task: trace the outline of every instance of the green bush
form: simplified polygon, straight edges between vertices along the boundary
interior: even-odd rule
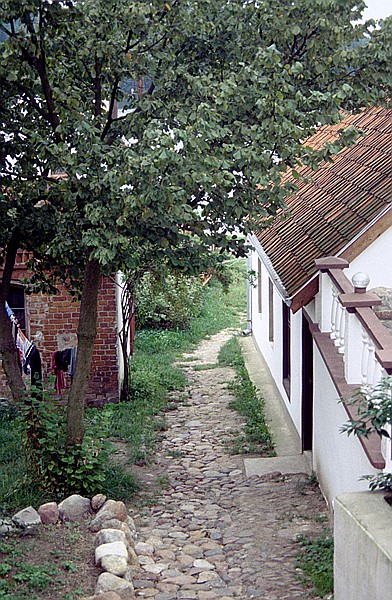
[[[188,277],[178,274],[165,274],[161,278],[150,273],[146,273],[136,286],[135,295],[135,302],[137,314],[137,328],[183,329],[189,327],[191,319],[199,313],[202,300],[202,284],[200,278],[194,277]]]
[[[44,390],[36,390],[26,401],[25,405],[21,410],[19,421],[20,431],[24,446],[29,476],[34,485],[58,499],[73,493],[91,494],[100,491],[101,486],[105,479],[104,469],[112,446],[105,440],[108,424],[104,417],[96,411],[90,412],[86,419],[86,426],[85,435],[82,443],[76,446],[66,447],[66,407],[52,398],[50,393]]]
[[[392,425],[392,375],[381,379],[376,385],[364,386],[358,389],[349,399],[339,401],[355,407],[356,419],[351,419],[341,427],[341,432],[367,438],[373,433],[377,433],[381,437],[390,438],[390,434],[387,428]],[[378,489],[390,492],[392,491],[392,473],[379,473],[376,475],[365,475],[360,478],[369,482],[369,489],[373,491]]]

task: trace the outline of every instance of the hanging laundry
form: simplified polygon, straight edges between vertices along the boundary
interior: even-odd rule
[[[18,326],[16,334],[16,345],[19,351],[21,362],[22,368],[25,374],[27,374],[26,367],[28,359],[33,347],[35,347],[33,343],[29,341],[27,337],[24,334]]]
[[[73,379],[76,363],[77,351],[77,347],[73,347],[71,350],[70,373],[71,381],[72,383]]]
[[[64,372],[56,363],[56,359],[57,351],[52,354],[52,356],[51,367],[52,371],[56,378],[55,383],[55,389],[58,394],[61,394],[62,390],[65,389],[65,383]]]
[[[38,350],[34,344],[30,352],[27,360],[27,364],[30,368],[31,376],[31,381],[32,385],[41,386],[42,378],[42,367],[40,354]]]
[[[62,391],[66,386],[64,374],[68,372],[68,369],[70,369],[69,373],[72,381],[75,365],[77,349],[76,347],[74,348],[70,348],[63,350],[54,352],[52,356],[52,361],[51,365],[52,371],[56,377],[55,388],[57,393],[61,394]]]
[[[25,335],[20,328],[18,321],[7,302],[5,304],[7,313],[15,329],[15,343],[19,353],[20,363],[22,370],[27,375],[30,371],[31,383],[34,385],[40,384],[42,380],[42,370],[40,354],[36,347]]]
[[[65,372],[67,372],[71,361],[71,349],[64,349],[66,350],[58,351],[56,352],[55,363],[58,368]]]

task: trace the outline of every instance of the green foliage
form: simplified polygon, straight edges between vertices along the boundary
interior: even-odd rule
[[[52,583],[54,576],[60,575],[58,569],[52,565],[46,562],[36,565],[24,562],[23,549],[22,552],[15,541],[0,542],[0,553],[3,560],[0,564],[0,574],[2,578],[0,581],[0,598],[6,600],[33,597],[48,588]]]
[[[3,0],[0,11],[1,157],[2,176],[12,187],[12,194],[4,195],[0,204],[2,223],[0,246],[4,247],[17,222],[22,245],[31,248],[43,261],[34,265],[42,278],[48,260],[59,274],[79,278],[87,255],[97,259],[105,269],[132,268],[145,260],[145,250],[179,268],[189,267],[189,239],[194,233],[203,247],[229,248],[243,253],[243,244],[237,232],[248,232],[254,217],[274,215],[288,189],[280,186],[282,173],[303,161],[313,166],[337,152],[339,143],[316,151],[302,143],[318,124],[339,122],[341,108],[353,109],[390,98],[390,20],[373,32],[370,24],[357,23],[365,4],[350,1],[326,0],[315,3],[308,0],[248,2],[208,0],[167,3],[95,0],[83,2]],[[143,94],[130,93],[130,84],[143,78],[150,80]],[[128,111],[116,116],[112,110],[117,101]],[[68,176],[60,181],[51,175],[61,168]],[[353,136],[350,131],[343,143],[351,143]],[[353,44],[366,36],[367,44]]]
[[[0,421],[0,514],[10,508],[20,508],[30,505],[38,505],[50,498],[45,491],[38,491],[31,483],[27,475],[28,471],[25,458],[24,452],[21,452],[22,442],[20,432],[19,421],[16,419],[2,418]]]
[[[17,417],[18,413],[17,407],[13,404],[12,404],[5,399],[0,399],[0,423],[2,422],[6,422],[11,421]]]
[[[98,492],[102,483],[105,479],[104,470],[110,451],[110,446],[103,437],[107,434],[107,423],[102,415],[98,415],[95,411],[89,415],[85,434],[83,442],[77,446],[66,446],[66,416],[65,407],[57,401],[53,400],[49,392],[37,389],[26,401],[26,405],[21,409],[20,426],[30,478],[38,488],[42,489],[56,498],[61,498],[72,493],[91,493]]]
[[[114,459],[109,460],[104,472],[105,474],[105,479],[100,488],[101,492],[111,498],[115,498],[117,500],[128,501],[133,500],[139,488],[133,473],[128,470],[124,465],[114,463]]]
[[[340,432],[368,438],[372,433],[376,433],[381,437],[385,437],[390,438],[390,434],[385,427],[392,425],[392,376],[382,378],[379,383],[374,386],[367,386],[360,389],[349,399],[340,401],[356,408],[358,415],[356,419],[351,419],[341,427]],[[364,475],[361,479],[369,481],[369,487],[372,491],[378,489],[392,491],[392,473],[381,473],[376,475]]]
[[[297,562],[296,566],[304,572],[300,578],[307,587],[312,587],[317,595],[322,596],[333,592],[333,537],[326,533],[320,537],[314,539],[301,536],[298,540],[302,547],[301,551],[297,558]]]
[[[348,435],[353,434],[359,436],[368,437],[372,432],[376,432],[379,436],[390,437],[388,432],[384,426],[392,424],[392,377],[385,377],[376,386],[368,386],[360,389],[350,398],[344,401],[346,404],[356,406],[358,413],[358,418],[350,420],[341,427],[341,432],[346,432]]]
[[[86,562],[91,551],[91,539],[87,549],[85,542],[85,535],[80,530],[79,524],[68,523],[61,526],[41,526],[34,537],[12,536],[0,539],[0,572],[3,576],[0,580],[0,598],[4,600],[34,600],[50,598],[73,598],[88,593],[88,578],[83,578],[82,587],[76,587],[80,582],[80,569],[86,574]],[[64,593],[66,589],[73,591],[68,594]]]
[[[236,369],[243,368],[244,366],[244,361],[242,355],[241,349],[237,337],[232,337],[224,344],[220,350],[218,358],[219,364],[223,366],[230,366]]]
[[[181,329],[189,327],[191,319],[197,315],[201,308],[202,286],[200,278],[192,277],[186,277],[180,274],[171,274],[167,273],[159,277],[151,273],[146,273],[137,284],[135,288],[135,301],[137,313],[137,326],[141,329],[150,328]]]
[[[127,0],[64,1],[2,0],[0,12],[0,174],[5,190],[0,197],[0,248],[10,249],[10,240],[32,252],[33,287],[49,288],[59,279],[94,298],[90,266],[105,273],[128,272],[162,261],[176,269],[197,272],[211,247],[244,257],[246,235],[257,220],[274,216],[294,186],[286,180],[282,185],[283,174],[304,163],[315,169],[321,160],[330,160],[342,145],[353,143],[357,131],[345,131],[335,143],[315,150],[303,142],[321,124],[339,124],[342,109],[352,110],[391,99],[390,80],[392,19],[386,20],[379,29],[358,22],[365,3],[352,0],[243,1],[205,0],[135,2]],[[85,394],[78,362],[70,399],[79,398]],[[20,384],[15,358],[2,351],[14,366],[12,392],[17,397]],[[91,329],[84,338],[87,351],[92,349],[94,327],[87,315],[83,320]],[[69,440],[80,439],[83,427],[80,418],[72,421],[77,434],[70,427]],[[149,80],[143,93],[131,92],[129,84]],[[8,321],[4,310],[0,310],[3,332]],[[366,37],[366,44],[353,44]],[[81,455],[69,461],[77,464]],[[117,114],[118,103],[124,110]]]
[[[364,475],[361,479],[369,482],[369,489],[372,491],[377,490],[377,489],[389,492],[392,492],[392,473],[380,473],[376,475]]]
[[[250,380],[242,355],[239,343],[237,338],[233,337],[221,348],[218,358],[219,364],[233,367],[236,372],[235,380],[229,384],[229,388],[234,394],[235,398],[230,402],[229,407],[246,417],[245,436],[234,442],[234,452],[266,454],[270,456],[273,454],[273,445],[272,438],[265,421],[264,406],[264,401],[258,396],[256,388]]]

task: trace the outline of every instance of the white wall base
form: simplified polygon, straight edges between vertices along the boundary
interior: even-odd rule
[[[335,516],[334,534],[335,544],[334,571],[334,600],[377,600],[392,598],[392,508],[384,499],[385,492],[356,492],[338,495],[334,502]]]

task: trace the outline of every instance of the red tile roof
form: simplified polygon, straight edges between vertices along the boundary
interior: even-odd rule
[[[254,232],[289,296],[295,295],[317,272],[314,262],[316,258],[337,255],[360,234],[390,205],[392,198],[392,111],[381,108],[372,108],[355,115],[349,116],[339,125],[322,127],[306,144],[319,147],[336,139],[339,129],[354,125],[366,133],[365,137],[360,137],[356,144],[339,152],[332,162],[323,162],[316,173],[308,167],[298,169],[301,174],[313,179],[309,182],[296,182],[299,190],[286,199],[287,209],[279,211],[270,227]]]

